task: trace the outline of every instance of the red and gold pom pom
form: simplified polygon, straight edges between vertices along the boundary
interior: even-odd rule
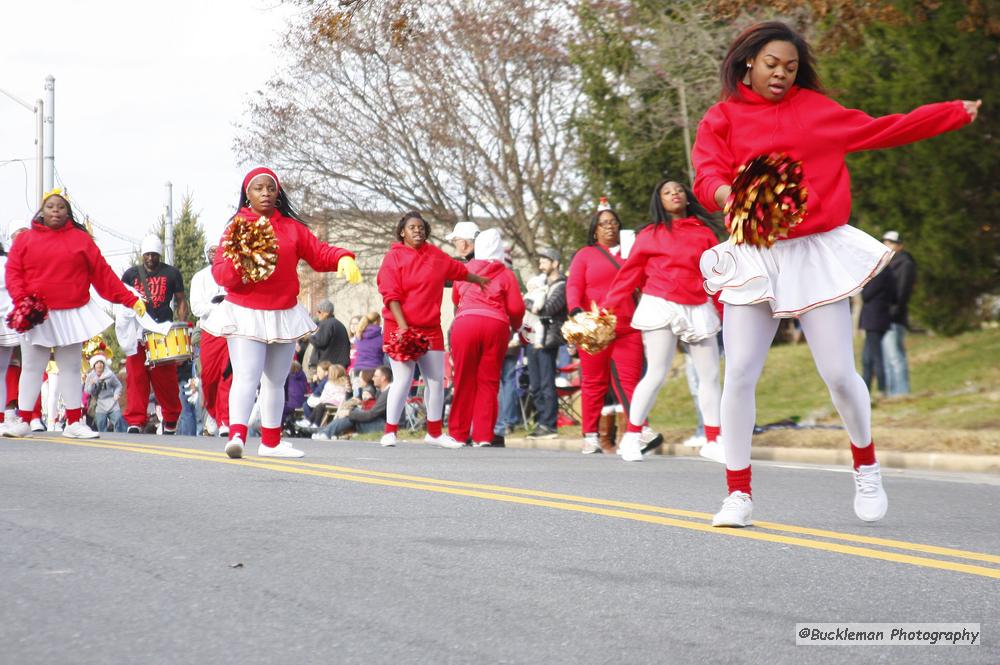
[[[563,324],[561,330],[566,343],[577,347],[590,354],[598,353],[607,347],[615,338],[615,329],[618,317],[593,303],[591,311],[578,313]]]
[[[735,244],[747,243],[759,247],[770,247],[778,240],[787,237],[792,228],[801,222],[805,215],[808,192],[802,182],[803,176],[802,164],[783,154],[774,153],[756,157],[740,168],[732,186],[732,191],[725,205],[725,223]]]
[[[400,362],[415,360],[427,352],[431,346],[428,338],[417,330],[412,328],[408,328],[397,332],[385,346],[385,351],[390,358]]]
[[[260,282],[268,279],[275,270],[278,257],[278,244],[274,230],[268,218],[262,217],[254,221],[246,218],[238,214],[230,223],[226,230],[221,244],[224,257],[231,261],[242,274],[244,282]]]
[[[6,316],[7,326],[19,333],[23,333],[48,319],[48,308],[44,298],[36,294],[21,297]]]

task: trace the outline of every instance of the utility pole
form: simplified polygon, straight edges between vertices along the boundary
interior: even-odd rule
[[[45,78],[45,108],[47,115],[43,114],[44,136],[44,191],[50,191],[54,186],[54,77],[50,75]]]
[[[173,225],[172,184],[169,180],[166,184],[166,193],[167,195],[166,204],[164,244],[164,261],[170,265],[174,265],[174,248]]]
[[[682,129],[685,148],[685,155],[689,181],[689,185],[693,187],[694,181],[694,173],[691,158],[691,152],[692,148],[691,144],[690,131],[686,95],[686,88],[685,81],[680,80],[678,86],[680,110],[682,118]]]

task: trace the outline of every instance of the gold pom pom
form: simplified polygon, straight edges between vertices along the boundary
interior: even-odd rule
[[[578,313],[563,324],[561,331],[566,342],[591,354],[598,353],[607,347],[615,338],[616,316],[593,303],[591,311]]]
[[[759,247],[770,247],[779,239],[787,237],[792,228],[801,222],[805,215],[808,192],[802,181],[802,164],[783,154],[774,153],[756,157],[740,168],[724,210],[726,225],[735,244],[747,243]]]
[[[238,214],[227,227],[222,244],[223,256],[232,262],[242,273],[244,282],[260,282],[268,279],[275,270],[278,257],[278,245],[276,235],[268,218],[262,216],[254,222]]]

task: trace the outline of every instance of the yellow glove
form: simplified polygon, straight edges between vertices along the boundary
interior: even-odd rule
[[[142,299],[137,299],[135,303],[132,306],[133,311],[135,312],[137,316],[141,317],[146,314],[147,310],[145,305]]]
[[[349,284],[358,284],[362,282],[362,276],[354,258],[348,256],[344,256],[339,260],[337,268],[337,276],[342,276]]]

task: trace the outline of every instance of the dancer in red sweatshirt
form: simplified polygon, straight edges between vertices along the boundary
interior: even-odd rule
[[[847,153],[903,145],[959,128],[974,120],[981,102],[955,101],[924,105],[908,113],[874,118],[861,111],[844,108],[822,93],[808,44],[800,35],[779,21],[754,25],[735,39],[721,67],[722,101],[709,109],[699,126],[692,156],[696,171],[695,193],[714,210],[724,205],[739,167],[761,154],[782,153],[802,162],[803,180],[809,194],[804,219],[770,249],[728,241],[706,252],[700,263],[707,291],[718,294],[725,305],[726,370],[722,400],[722,422],[729,495],[712,522],[717,526],[747,526],[752,517],[750,450],[755,414],[754,391],[780,318],[798,317],[818,370],[850,435],[855,471],[855,514],[865,522],[882,519],[888,507],[871,436],[870,394],[855,369],[852,345],[853,331],[848,299],[885,266],[893,254],[882,243],[847,224],[851,207],[850,184],[844,157]]]
[[[688,343],[699,381],[699,404],[704,419],[707,443],[701,455],[719,461],[720,445],[716,442],[720,429],[719,351],[716,336],[722,324],[715,306],[702,287],[699,262],[702,253],[717,243],[716,236],[706,223],[709,215],[685,185],[665,179],[655,187],[651,197],[649,223],[640,228],[628,258],[616,277],[602,304],[615,312],[628,308],[635,289],[641,288],[642,295],[631,319],[631,327],[641,331],[646,354],[646,371],[633,393],[627,431],[620,444],[620,453],[624,461],[642,461],[641,430],[669,371],[678,340]]]
[[[489,285],[484,289],[467,282],[456,283],[451,294],[457,312],[449,335],[454,368],[453,397],[449,418],[449,435],[458,442],[465,442],[471,434],[473,447],[491,446],[499,406],[498,397],[503,361],[512,332],[520,327],[525,309],[516,276],[504,263],[504,248],[500,232],[495,229],[487,229],[476,236],[474,247],[474,259],[467,264],[468,269],[489,279]]]
[[[594,355],[580,349],[582,430],[584,438],[582,451],[585,455],[602,451],[598,434],[606,395],[610,386],[626,413],[630,408],[634,390],[642,375],[643,359],[642,336],[631,325],[635,304],[634,297],[626,297],[614,307],[617,318],[614,340],[607,348]],[[575,254],[570,265],[566,289],[567,309],[572,317],[602,302],[625,261],[621,251],[621,219],[613,209],[605,207],[593,215],[588,233],[588,244]],[[604,452],[615,452],[614,441],[607,440]]]
[[[14,307],[29,297],[42,298],[49,309],[47,318],[22,334],[20,343],[22,362],[18,391],[18,417],[4,429],[3,436],[20,437],[28,435],[32,411],[39,395],[44,372],[52,349],[61,370],[59,387],[66,410],[66,425],[62,435],[71,438],[98,438],[98,433],[93,431],[81,420],[82,384],[80,365],[83,343],[107,328],[113,322],[99,305],[91,300],[89,290],[91,284],[104,299],[134,308],[140,315],[146,312],[144,304],[126,288],[110,268],[91,236],[75,221],[68,199],[57,189],[46,194],[29,230],[18,235],[11,248],[6,267],[6,282]]]
[[[399,242],[394,243],[384,258],[377,277],[377,284],[384,303],[383,315],[384,323],[383,335],[387,349],[398,333],[409,328],[415,329],[430,341],[429,350],[416,360],[401,361],[389,358],[394,378],[388,398],[385,433],[381,440],[381,446],[390,447],[396,444],[399,423],[412,382],[415,366],[419,365],[425,384],[424,396],[427,414],[427,434],[424,441],[445,448],[460,448],[465,444],[442,432],[442,420],[444,401],[444,337],[441,327],[440,310],[445,282],[467,281],[484,286],[489,283],[488,279],[469,272],[466,265],[450,257],[429,242],[430,226],[418,212],[412,211],[405,214],[396,225],[395,237]]]
[[[242,457],[247,439],[247,423],[256,398],[259,402],[261,418],[261,441],[257,454],[266,457],[302,457],[304,453],[281,439],[281,422],[284,403],[284,385],[291,366],[297,339],[316,330],[315,324],[297,300],[299,289],[297,265],[303,259],[316,271],[336,271],[350,283],[360,283],[361,276],[351,252],[319,241],[293,209],[274,172],[259,166],[248,173],[242,183],[237,216],[247,220],[268,219],[276,237],[277,262],[273,273],[264,280],[256,282],[247,280],[241,268],[219,251],[214,256],[212,275],[219,286],[226,290],[226,297],[201,323],[202,329],[217,337],[226,337],[233,370],[229,412],[230,426],[226,453],[232,458]],[[232,227],[225,231],[220,247],[224,247]]]

